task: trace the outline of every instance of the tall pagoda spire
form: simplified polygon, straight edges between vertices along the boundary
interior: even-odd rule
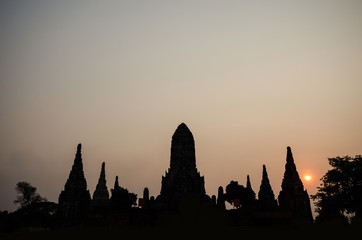
[[[77,221],[82,219],[87,216],[90,200],[90,194],[87,188],[87,183],[84,175],[81,150],[82,145],[78,144],[73,166],[69,175],[69,177],[65,185],[64,189],[59,196],[59,210],[60,214],[64,219]]]
[[[204,177],[200,175],[196,168],[195,145],[193,135],[185,123],[181,123],[177,128],[172,137],[171,145],[170,168],[162,178],[161,193],[157,198],[160,206],[167,208],[176,206],[178,201],[182,196],[191,194],[211,201],[209,197],[205,194]]]
[[[114,189],[119,189],[120,188],[118,180],[118,176],[116,176],[114,185]]]
[[[259,207],[261,208],[268,209],[277,207],[277,202],[276,202],[274,194],[270,184],[268,176],[265,165],[263,165],[262,179],[259,192],[258,195],[258,199]]]
[[[98,182],[98,183],[94,192],[93,195],[92,205],[95,207],[105,207],[108,205],[109,199],[109,194],[108,189],[106,185],[105,170],[105,162],[102,163],[102,164],[100,176]]]
[[[293,155],[290,147],[288,145],[287,150],[287,154],[286,158],[285,171],[283,180],[282,185],[282,189],[290,189],[292,190],[296,188],[299,192],[303,191],[304,187],[302,182],[296,169],[296,164],[295,166]]]
[[[279,205],[281,208],[286,209],[291,211],[295,217],[302,217],[310,220],[314,219],[312,217],[309,196],[307,192],[304,188],[303,184],[296,169],[296,165],[295,165],[291,149],[290,147],[287,147],[287,155],[286,160],[284,177],[282,183],[282,189],[278,197]]]
[[[246,188],[252,190],[251,184],[250,181],[250,177],[251,176],[247,175],[247,182],[246,186],[247,184]]]
[[[172,137],[171,147],[170,168],[177,168],[183,166],[183,167],[194,168],[196,167],[195,146],[193,135],[185,123],[181,123],[177,128],[175,132]]]
[[[246,194],[245,199],[246,197],[246,202],[243,204],[246,206],[254,206],[256,202],[256,195],[252,188],[251,184],[250,177],[251,176],[247,175],[246,191],[245,194]]]

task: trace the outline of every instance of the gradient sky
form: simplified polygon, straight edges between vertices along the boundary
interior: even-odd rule
[[[252,188],[258,193],[262,175],[262,164],[266,165],[274,193],[278,196],[283,176],[287,146],[291,146],[299,175],[311,174],[313,180],[303,183],[310,194],[315,193],[320,179],[329,168],[328,157],[362,154],[362,1],[161,1],[11,1],[0,1],[0,210],[15,210],[15,186],[18,181],[28,181],[48,200],[57,202],[71,169],[77,144],[82,143],[84,169],[89,189],[92,195],[98,180],[102,161],[106,161],[106,176],[108,189],[113,188],[115,176],[119,176],[120,185],[141,196],[144,187],[149,187],[150,195],[158,196],[161,186],[161,177],[169,166],[171,136],[182,121],[187,124],[195,138],[197,168],[205,178],[207,195],[217,194],[218,185],[225,187],[232,179],[246,185],[246,175],[250,173]]]

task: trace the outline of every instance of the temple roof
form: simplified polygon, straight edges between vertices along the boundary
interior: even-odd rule
[[[181,123],[177,128],[172,138],[173,139],[179,137],[191,136],[193,140],[192,132],[191,134],[191,132],[185,123]]]
[[[195,145],[193,136],[191,132],[185,123],[181,123],[177,128],[172,137],[171,148],[171,157],[170,164],[171,168],[174,167],[188,167],[195,168],[196,164],[195,155]]]

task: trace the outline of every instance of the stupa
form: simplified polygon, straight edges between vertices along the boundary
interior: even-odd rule
[[[82,159],[81,148],[81,144],[78,144],[73,166],[69,175],[69,177],[65,185],[64,190],[60,193],[59,198],[59,213],[61,217],[69,222],[82,220],[87,217],[89,206],[91,200],[89,191],[87,189],[87,184],[86,180],[84,176]]]
[[[308,192],[305,190],[296,168],[293,157],[292,152],[290,147],[287,147],[287,155],[286,160],[284,177],[282,183],[282,189],[278,197],[278,200],[280,208],[288,210],[292,213],[294,217],[301,218],[306,218],[309,220],[313,220]]]
[[[104,209],[108,208],[109,204],[109,194],[108,189],[106,184],[105,171],[105,162],[102,163],[101,171],[97,186],[93,194],[92,204],[91,204],[93,208]]]
[[[265,165],[263,165],[262,179],[259,192],[258,195],[258,202],[259,208],[264,209],[275,209],[277,206],[277,202],[275,199],[275,197],[272,189],[270,183],[266,169]]]
[[[196,167],[195,146],[193,135],[185,123],[181,123],[178,127],[172,137],[171,148],[170,167],[162,178],[162,183],[161,192],[157,199],[159,206],[167,208],[171,208],[176,206],[179,199],[186,195],[196,196],[201,202],[210,201],[212,200],[207,196],[205,192],[204,177],[200,175]]]

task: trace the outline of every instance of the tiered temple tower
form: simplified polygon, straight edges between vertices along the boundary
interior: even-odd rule
[[[286,209],[291,211],[294,217],[306,218],[309,220],[313,220],[310,203],[309,196],[307,192],[304,188],[303,184],[296,169],[296,167],[290,147],[287,147],[287,154],[284,177],[282,184],[282,189],[278,197],[279,205],[282,209]]]
[[[161,194],[158,196],[157,200],[162,207],[174,207],[179,198],[185,195],[193,195],[198,197],[202,200],[211,200],[205,193],[204,177],[200,175],[196,168],[195,145],[193,136],[186,124],[182,123],[178,127],[172,137],[171,147],[170,168],[162,178]]]
[[[259,208],[264,209],[273,209],[277,207],[277,202],[275,199],[275,197],[269,181],[269,180],[265,165],[263,165],[262,181],[261,182],[260,189],[258,195],[258,202]]]
[[[101,171],[98,183],[95,190],[93,194],[92,205],[92,207],[99,209],[104,209],[108,208],[109,204],[109,194],[108,189],[106,184],[105,171],[105,162],[102,163]]]
[[[65,220],[70,221],[78,221],[83,219],[88,215],[89,205],[91,200],[89,191],[87,189],[87,185],[86,180],[84,176],[82,160],[81,148],[81,144],[78,144],[73,166],[72,167],[69,177],[65,185],[64,190],[60,193],[59,198],[59,213],[61,217]]]

